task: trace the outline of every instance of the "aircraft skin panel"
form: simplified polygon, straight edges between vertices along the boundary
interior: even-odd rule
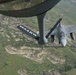
[[[51,34],[52,35],[57,36],[58,30],[57,28],[53,30]]]
[[[67,35],[71,33],[76,31],[76,26],[70,26],[66,28],[67,34]]]

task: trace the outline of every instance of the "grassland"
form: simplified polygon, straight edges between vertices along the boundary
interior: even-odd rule
[[[38,45],[38,43],[30,37],[24,34],[15,27],[20,24],[25,25],[31,29],[35,31],[39,31],[38,30],[37,20],[36,17],[22,18],[14,18],[1,15],[0,16],[0,75],[44,75],[44,72],[47,75],[51,74],[52,75],[75,75],[76,73],[76,41],[72,41],[69,37],[69,40],[67,46],[65,48],[61,47],[62,46],[58,44],[56,40],[54,44],[52,44],[49,42],[48,44],[41,46],[42,45]],[[51,10],[47,12],[45,19],[46,30],[47,30],[54,25],[56,21],[60,18],[64,18],[63,19],[62,23],[66,25],[76,25],[76,9],[75,11],[76,5],[69,0],[63,0]],[[8,48],[8,52],[7,50]]]

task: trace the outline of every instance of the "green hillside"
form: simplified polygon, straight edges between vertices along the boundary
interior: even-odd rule
[[[53,45],[49,42],[48,44],[42,46],[37,44],[36,40],[35,40],[28,36],[24,34],[19,30],[18,30],[16,26],[21,24],[24,25],[37,32],[38,30],[38,26],[37,19],[36,17],[22,18],[14,18],[1,15],[0,16],[0,75],[75,75],[76,73],[76,40],[74,41],[73,42],[69,36],[68,40],[68,43],[66,47],[64,49],[62,46],[58,44],[58,42],[57,38],[54,39],[56,39]],[[74,1],[76,0],[62,0],[61,2],[56,5],[53,9],[48,11],[46,15],[45,20],[46,30],[47,30],[53,26],[59,18],[63,18],[62,23],[66,25],[76,25],[76,3]]]

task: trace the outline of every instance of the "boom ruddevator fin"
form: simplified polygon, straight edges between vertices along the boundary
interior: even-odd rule
[[[16,27],[25,33],[38,41],[39,39],[39,35],[36,33],[32,31],[26,27],[22,25],[19,25]]]

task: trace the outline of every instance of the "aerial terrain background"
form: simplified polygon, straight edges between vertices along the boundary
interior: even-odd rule
[[[17,25],[22,25],[26,26],[32,30],[36,32],[38,32],[38,26],[37,19],[36,17],[20,18],[11,17],[0,14],[0,75],[76,75],[76,39],[75,41],[71,40],[70,36],[69,35],[68,42],[68,43],[66,47],[64,49],[60,44],[59,46],[58,41],[56,37],[55,40],[54,44],[51,44],[49,38],[49,43],[45,45],[38,45],[37,41],[35,40],[23,33],[18,29],[17,30]],[[67,25],[72,25],[76,26],[76,0],[61,0],[53,9],[48,11],[45,17],[45,21],[46,31],[50,29],[56,22],[59,18],[62,18],[62,24]],[[20,10],[19,3],[17,7],[16,4],[12,9],[19,8]],[[0,7],[0,9],[4,7],[5,6],[1,4]],[[10,4],[10,7],[5,7],[9,9],[10,9],[11,6]],[[22,7],[24,7],[23,5]]]

